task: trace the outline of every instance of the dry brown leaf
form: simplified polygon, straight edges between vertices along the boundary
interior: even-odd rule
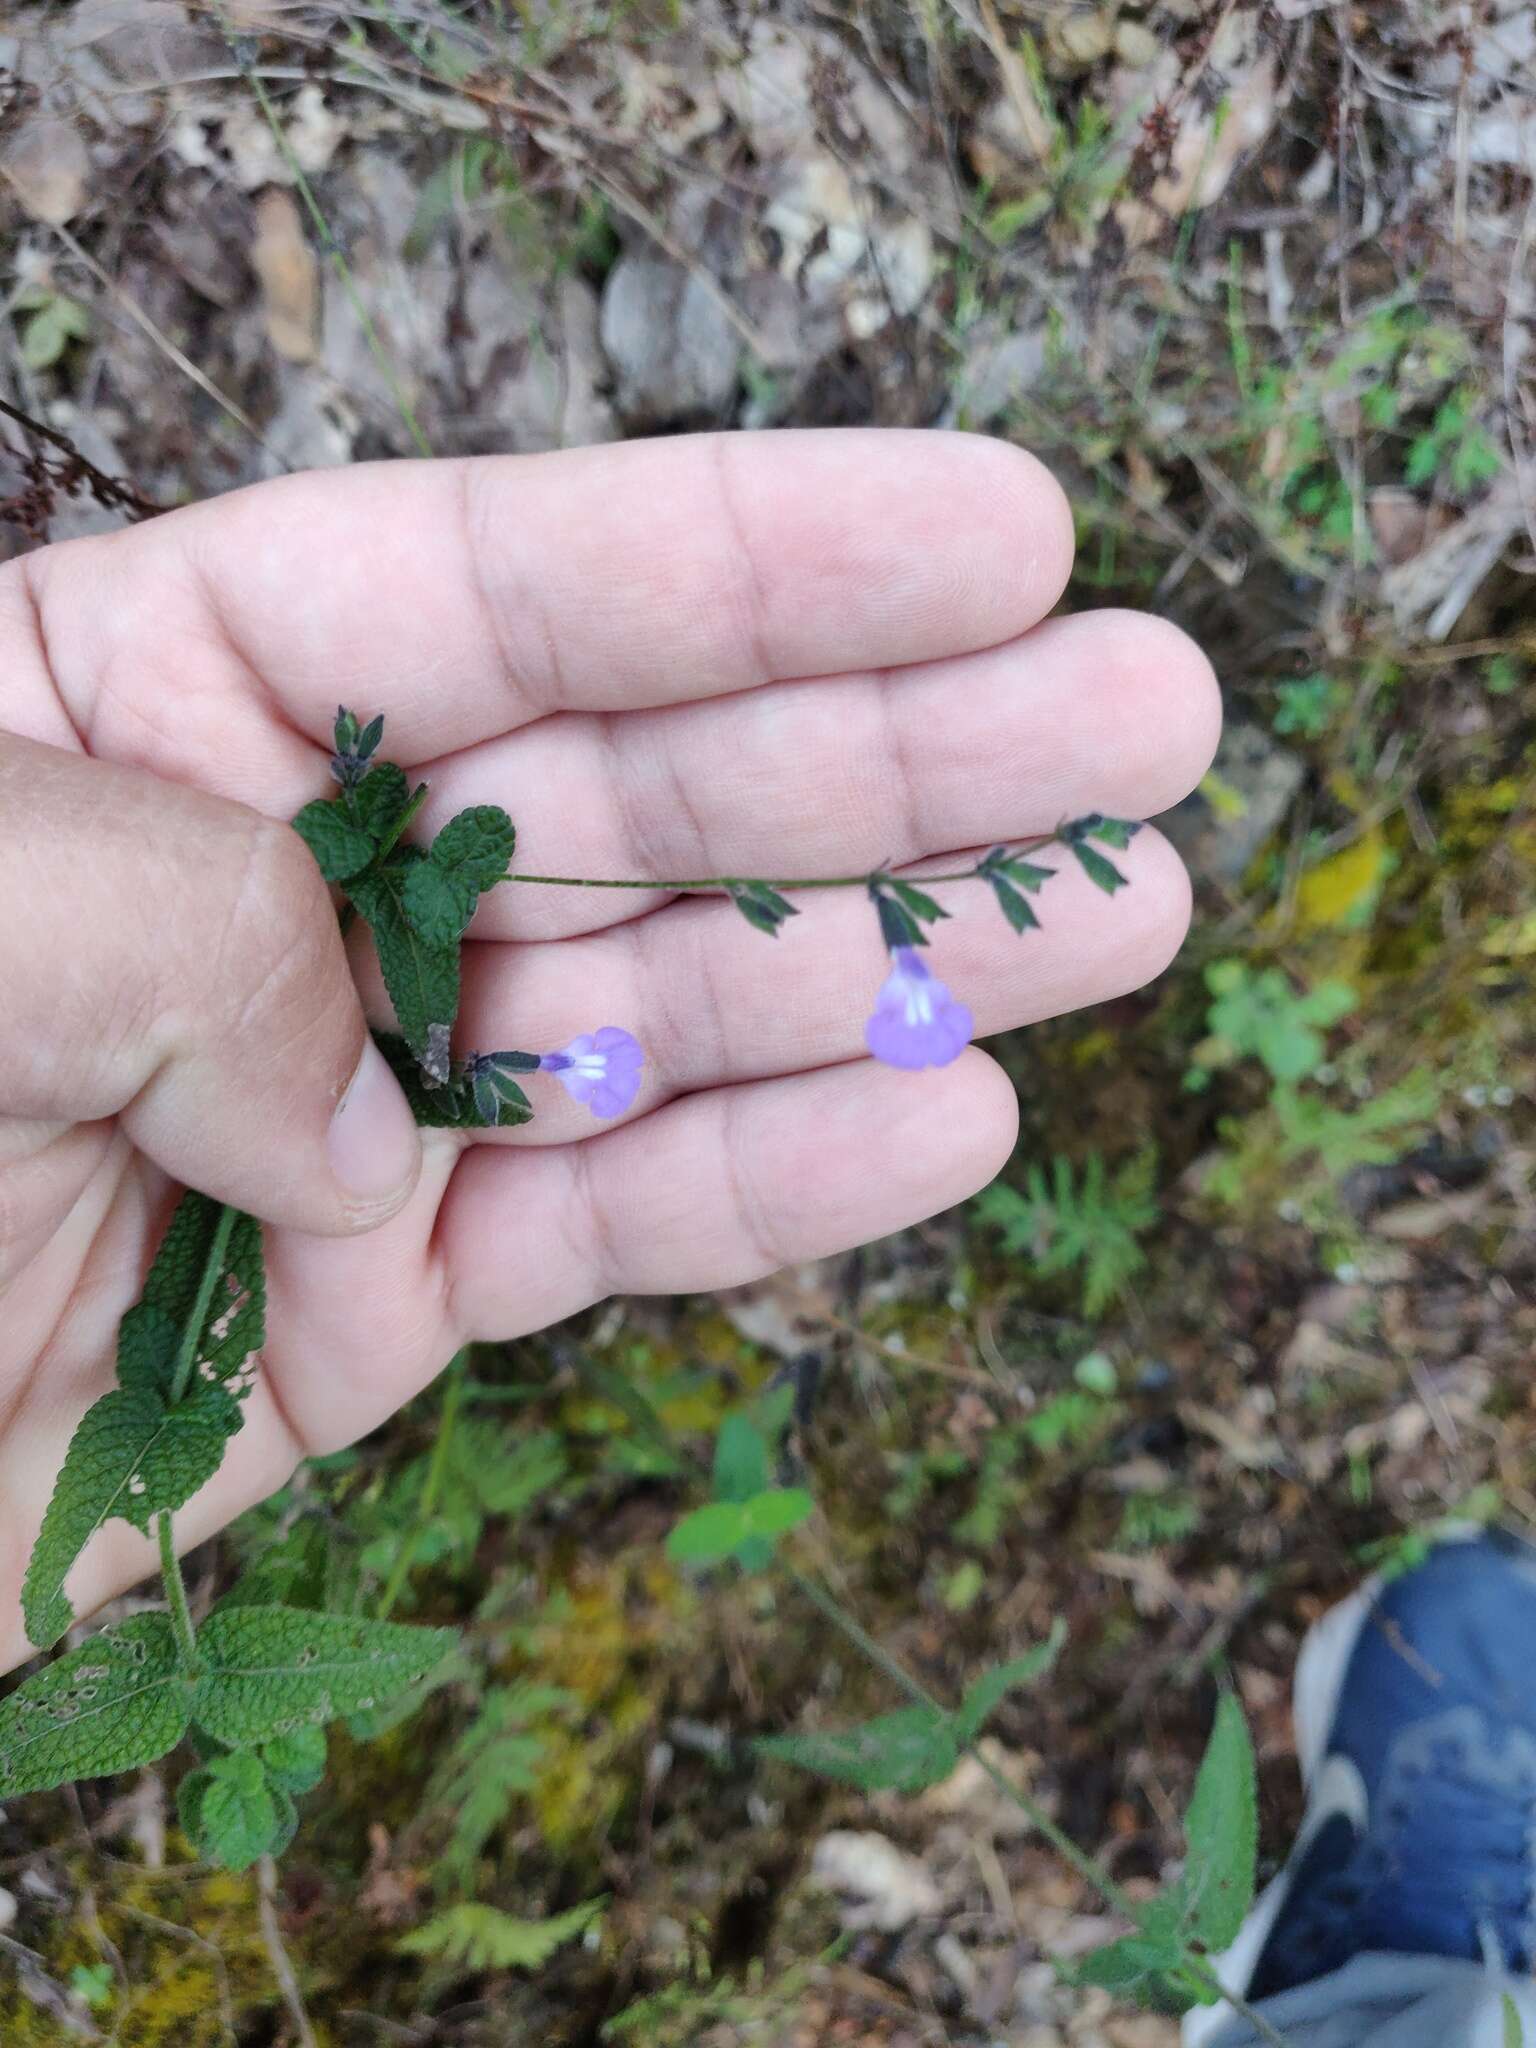
[[[49,226],[62,226],[79,213],[87,197],[91,163],[84,141],[69,122],[46,116],[26,121],[8,144],[0,161],[22,205],[32,218]]]
[[[309,362],[315,358],[319,300],[318,264],[304,233],[296,203],[286,191],[272,186],[256,200],[256,231],[249,255],[262,291],[264,324],[273,348],[289,362]]]

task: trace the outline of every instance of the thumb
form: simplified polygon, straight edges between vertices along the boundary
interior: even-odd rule
[[[0,1114],[47,1123],[118,1118],[136,1146],[174,1178],[273,1222],[328,1235],[366,1229],[401,1207],[420,1166],[419,1136],[401,1090],[368,1035],[328,891],[307,849],[292,830],[242,807],[128,768],[0,734]]]

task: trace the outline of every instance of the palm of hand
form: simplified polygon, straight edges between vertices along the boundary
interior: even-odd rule
[[[1140,818],[1177,800],[1206,768],[1219,719],[1210,671],[1190,642],[1158,621],[1115,611],[1038,623],[1066,581],[1071,531],[1060,494],[1036,464],[996,443],[930,434],[711,437],[543,458],[384,468],[286,480],[107,539],[44,552],[25,565],[32,644],[19,639],[0,697],[0,729],[141,768],[283,820],[324,789],[336,698],[388,718],[386,752],[431,785],[426,832],[469,803],[501,803],[517,822],[520,865],[593,876],[854,872],[1025,836],[1092,808]],[[1002,1166],[1017,1129],[1012,1085],[978,1049],[919,1079],[863,1058],[862,1026],[885,965],[870,908],[851,893],[812,898],[776,942],[752,932],[729,904],[666,894],[502,887],[481,902],[464,955],[463,1046],[551,1048],[603,1023],[628,1026],[647,1046],[647,1077],[632,1113],[609,1128],[547,1084],[531,1125],[498,1133],[426,1132],[421,1177],[405,1206],[370,1234],[340,1239],[269,1226],[269,1339],[242,1429],[217,1477],[176,1521],[179,1542],[193,1543],[281,1484],[299,1457],[352,1442],[416,1393],[464,1341],[528,1332],[609,1294],[720,1287],[883,1234],[966,1197]],[[0,1251],[15,1249],[0,1337],[0,1547],[17,1581],[74,1424],[111,1379],[112,1341],[177,1190],[114,1117],[41,1125],[0,1118]],[[1043,930],[1018,940],[980,900],[955,903],[934,955],[987,1034],[1137,987],[1168,963],[1186,926],[1188,885],[1172,850],[1147,831],[1122,858],[1134,886],[1112,902],[1070,871],[1056,877]],[[116,1522],[90,1550],[71,1587],[83,1612],[148,1569],[148,1546]],[[13,1585],[0,1586],[0,1668],[25,1654]],[[371,1013],[388,1017],[375,966],[361,943],[354,960]]]

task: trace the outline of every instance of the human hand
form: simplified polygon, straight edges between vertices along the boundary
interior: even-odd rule
[[[357,1439],[418,1391],[463,1342],[531,1331],[608,1294],[722,1287],[892,1231],[964,1198],[998,1172],[1016,1135],[1013,1087],[982,1051],[916,1077],[863,1058],[863,1022],[885,966],[867,902],[820,895],[770,944],[722,900],[505,886],[481,901],[465,951],[461,1044],[552,1047],[608,1021],[633,1029],[649,1056],[639,1101],[611,1128],[550,1087],[532,1124],[511,1131],[415,1133],[395,1084],[373,1055],[336,1116],[367,1039],[352,970],[374,1016],[389,1014],[363,939],[346,955],[327,890],[286,818],[326,789],[336,699],[387,716],[387,754],[430,782],[425,833],[468,803],[501,803],[518,824],[520,866],[591,875],[856,871],[1026,836],[1090,809],[1138,818],[1168,807],[1204,773],[1220,722],[1211,670],[1189,640],[1159,620],[1110,610],[1038,623],[1064,587],[1072,545],[1066,502],[1038,464],[999,443],[961,436],[856,432],[703,437],[538,457],[369,468],[284,479],[117,535],[44,549],[0,574],[0,1670],[25,1657],[18,1586],[73,1426],[111,1382],[113,1339],[182,1183],[259,1214],[268,1228],[269,1336],[244,1422],[217,1476],[175,1520],[190,1545],[281,1484],[298,1459]],[[1164,968],[1185,932],[1189,886],[1175,854],[1150,830],[1118,858],[1134,886],[1111,900],[1065,864],[1027,941],[980,901],[957,900],[933,952],[988,1034],[1128,991]],[[153,1547],[118,1521],[97,1537],[70,1583],[82,1613],[150,1570]]]

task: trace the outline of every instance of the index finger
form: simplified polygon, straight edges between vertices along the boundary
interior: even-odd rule
[[[1055,604],[1071,567],[1071,515],[1059,486],[1034,458],[997,440],[948,432],[851,430],[718,434],[538,455],[379,465],[279,479],[94,544],[92,587],[96,635],[121,630],[137,614],[147,630],[165,626],[168,598],[200,611],[190,630],[205,650],[223,645],[300,733],[325,744],[338,697],[389,720],[391,750],[410,762],[457,749],[559,710],[622,711],[744,690],[768,681],[899,665],[993,645],[1026,630]],[[119,644],[110,665],[116,695],[134,672]],[[164,648],[145,681],[164,707]],[[89,730],[93,706],[70,706]],[[106,663],[68,664],[84,678]]]

